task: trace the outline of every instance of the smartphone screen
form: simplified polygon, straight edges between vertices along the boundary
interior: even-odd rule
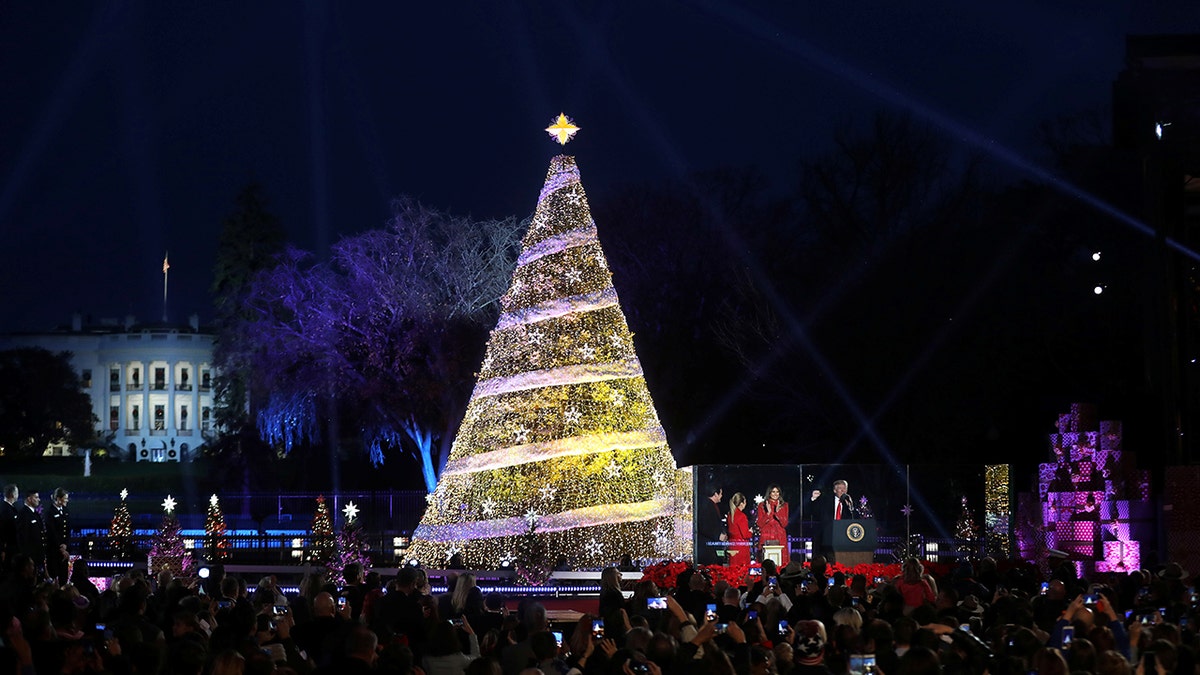
[[[1062,629],[1062,644],[1063,648],[1069,648],[1073,638],[1074,630],[1074,626],[1064,626]]]
[[[781,620],[778,625],[778,632],[781,634],[786,634],[789,628],[789,624],[788,624],[787,620]]]
[[[595,619],[592,623],[592,627],[593,637],[596,639],[600,639],[604,638],[605,632],[604,619]]]
[[[831,588],[834,587],[835,583],[835,579],[833,577],[829,577],[827,581],[827,586]]]
[[[715,621],[717,616],[716,612],[717,608],[717,604],[707,604],[705,616],[705,620],[709,622]]]
[[[1042,582],[1039,593],[1044,596],[1048,591],[1049,586],[1049,582]]]
[[[647,609],[667,609],[667,602],[666,598],[662,598],[647,598]]]
[[[747,621],[752,621],[758,618],[758,612],[755,610],[749,610],[747,613]]]
[[[561,647],[563,643],[563,633],[556,631],[552,633],[556,639],[556,643]]]

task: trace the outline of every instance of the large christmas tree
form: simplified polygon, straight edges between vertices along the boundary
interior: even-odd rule
[[[562,155],[553,158],[509,289],[502,299],[502,314],[488,341],[486,355],[449,459],[407,555],[427,564],[442,564],[458,552],[468,567],[496,567],[502,559],[518,559],[524,567],[543,570],[525,577],[535,582],[563,559],[574,568],[611,565],[626,554],[635,559],[677,558],[691,554],[691,472],[677,469],[643,375],[573,157]],[[548,131],[565,143],[575,128],[564,115]]]

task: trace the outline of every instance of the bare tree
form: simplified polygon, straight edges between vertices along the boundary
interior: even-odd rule
[[[252,361],[257,388],[270,392],[257,417],[261,436],[286,450],[299,441],[314,443],[323,432],[335,446],[339,428],[357,430],[362,446],[376,463],[383,462],[387,448],[405,447],[420,460],[426,485],[432,491],[473,380],[472,372],[482,357],[483,335],[497,315],[497,302],[511,277],[524,224],[513,218],[480,221],[450,215],[424,207],[410,199],[398,199],[388,227],[344,239],[334,246],[329,263],[317,264],[305,253],[291,249],[274,268],[256,276],[248,302],[254,317],[241,325],[242,355]]]

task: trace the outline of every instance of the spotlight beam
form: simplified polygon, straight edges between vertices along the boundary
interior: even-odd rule
[[[941,129],[952,140],[977,148],[1000,162],[1048,184],[1085,205],[1147,236],[1158,236],[1152,227],[1033,162],[929,105],[915,100],[868,73],[828,54],[795,35],[783,35],[778,27],[729,3],[701,2],[702,7],[719,18],[739,26],[754,38],[775,44],[782,51],[797,57],[840,81],[853,84],[885,103],[909,112]],[[1169,248],[1200,262],[1200,254],[1172,238],[1166,236],[1165,243]]]

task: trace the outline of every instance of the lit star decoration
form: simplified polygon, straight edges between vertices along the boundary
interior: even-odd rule
[[[596,348],[586,345],[580,348],[580,353],[582,357],[586,360],[590,360],[594,358],[596,353]]]
[[[582,278],[582,272],[577,269],[571,269],[563,275],[567,281],[574,282],[579,282]]]
[[[425,498],[427,505],[433,505],[436,500],[436,494],[431,492],[426,495]]]
[[[348,521],[353,521],[359,512],[359,508],[351,500],[343,509],[343,513]]]
[[[476,382],[436,490],[437,502],[426,509],[405,556],[433,565],[442,563],[447,546],[460,546],[466,566],[494,565],[507,553],[522,559],[522,569],[552,569],[560,555],[573,567],[594,568],[612,563],[604,557],[627,552],[635,560],[681,559],[691,555],[693,472],[676,466],[652,400],[573,157],[562,155],[553,158],[508,289],[500,298],[500,314],[483,351],[490,359]],[[543,499],[541,491],[547,484],[557,488],[552,499]],[[587,549],[594,538],[604,551],[598,557]],[[529,430],[523,442],[514,442],[517,429]],[[672,534],[666,541],[657,536],[661,524]],[[570,270],[579,270],[579,281],[568,281]],[[660,473],[667,483],[660,488],[653,480]],[[596,350],[589,356],[580,350],[585,344]]]
[[[165,512],[169,514],[173,512],[177,504],[176,500],[174,500],[172,496],[168,495],[161,504]]]
[[[609,464],[605,467],[605,471],[608,476],[613,479],[618,478],[621,474],[621,467],[615,460],[610,460]]]
[[[587,553],[593,556],[599,556],[603,551],[602,543],[597,539],[593,538],[588,543],[586,549]]]
[[[905,516],[911,516],[914,511],[911,505],[905,504],[901,511]]]
[[[572,120],[564,114],[560,114],[545,131],[557,142],[561,145],[564,145],[570,141],[579,130]]]
[[[126,499],[128,495],[128,490],[124,488],[123,488],[119,494],[120,497],[122,501],[126,500]]]
[[[214,493],[210,498],[210,505],[213,506],[217,506],[219,502],[219,500],[218,495]]]
[[[754,498],[756,505],[763,503],[765,501],[765,497],[761,494],[757,494]]]
[[[552,485],[549,484],[544,486],[539,490],[542,500],[552,500],[554,497],[556,492],[556,488]]]
[[[514,439],[516,443],[521,444],[527,443],[528,441],[530,430],[525,428],[519,428],[514,433]]]
[[[539,518],[539,514],[533,509],[529,508],[524,515],[524,519],[527,523],[530,528],[533,528]]]

